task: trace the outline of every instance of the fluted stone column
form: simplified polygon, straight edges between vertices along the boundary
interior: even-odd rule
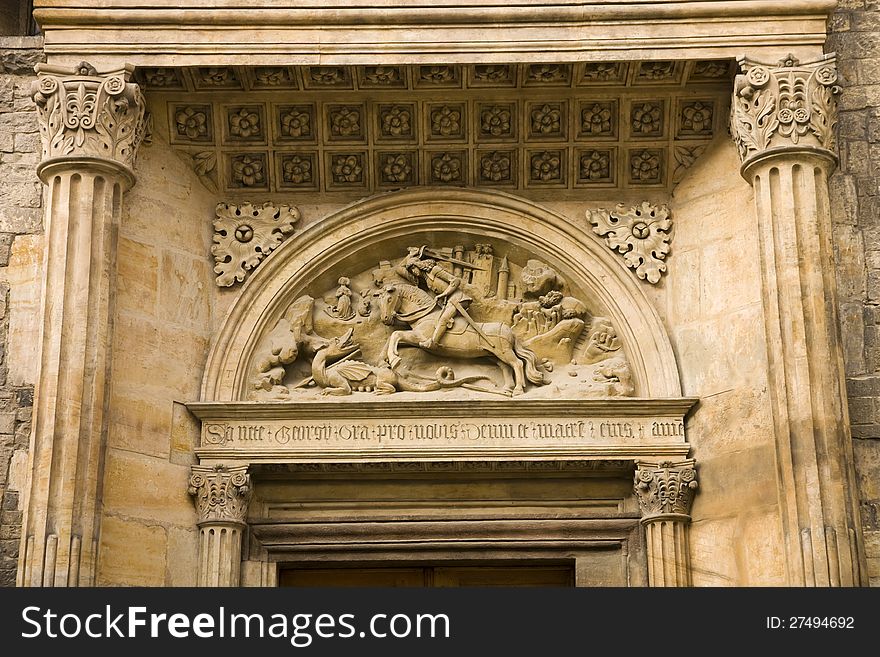
[[[683,461],[654,463],[637,462],[634,488],[642,513],[641,523],[645,527],[647,544],[649,586],[683,587],[692,585],[688,538],[691,506],[697,483],[693,459]]]
[[[117,234],[123,193],[135,182],[132,167],[144,130],[144,103],[138,86],[130,82],[131,68],[101,74],[84,62],[74,71],[39,65],[32,95],[37,106],[44,156],[36,171],[46,187],[40,367],[36,391],[30,485],[25,516],[18,584],[26,586],[73,586],[94,584],[100,503],[99,493],[103,467],[112,316],[114,309]]]
[[[223,465],[209,466],[195,465],[192,469],[188,492],[194,496],[199,518],[198,525],[200,529],[198,587],[219,587],[240,586],[242,535],[245,528],[249,501],[251,494],[250,477],[247,473],[247,466],[228,467]]]
[[[790,585],[848,586],[866,583],[854,472],[837,308],[836,273],[832,247],[828,179],[835,166],[834,133],[839,90],[834,55],[803,64],[790,57],[772,66],[741,58],[742,74],[736,78],[730,127],[743,161],[742,175],[753,185],[760,243],[765,335],[768,348],[769,384],[775,428],[779,497],[782,507]]]

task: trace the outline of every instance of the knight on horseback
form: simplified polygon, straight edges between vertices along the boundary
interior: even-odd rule
[[[463,316],[471,323],[467,310],[473,300],[462,287],[462,279],[437,264],[436,254],[429,252],[426,257],[427,246],[408,247],[408,255],[396,268],[396,272],[417,287],[422,279],[428,289],[435,295],[435,303],[441,306],[442,310],[432,334],[429,338],[420,342],[419,346],[424,349],[432,349],[437,345],[447,329],[452,327],[456,316]]]
[[[475,359],[490,356],[495,358],[504,378],[503,394],[522,394],[527,381],[539,385],[547,383],[543,366],[534,352],[518,341],[510,326],[502,322],[476,322],[467,311],[473,300],[467,285],[460,277],[438,265],[439,259],[464,268],[482,269],[477,265],[459,260],[423,247],[409,247],[407,256],[394,270],[401,282],[387,282],[377,300],[381,321],[388,326],[399,324],[409,325],[408,329],[392,331],[385,349],[386,359],[393,372],[402,361],[398,351],[400,345],[416,346],[434,355],[443,358]],[[458,329],[453,328],[459,316],[463,321]]]

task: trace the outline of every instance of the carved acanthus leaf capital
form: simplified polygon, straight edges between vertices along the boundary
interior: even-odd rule
[[[587,218],[593,226],[593,232],[604,237],[608,247],[619,252],[628,267],[635,270],[637,277],[656,285],[667,268],[665,260],[670,248],[672,221],[669,216],[669,210],[666,205],[656,206],[643,201],[640,205],[631,207],[620,204],[612,211],[603,209],[587,211]]]
[[[250,476],[247,472],[247,466],[228,467],[224,465],[208,466],[197,466],[192,466],[192,472],[189,482],[188,494],[194,496],[200,523],[221,522],[245,523],[251,492]]]
[[[37,66],[38,80],[32,85],[32,95],[38,111],[44,161],[51,158],[66,157],[97,158],[114,162],[129,169],[133,168],[139,146],[146,132],[145,103],[138,85],[130,81],[134,67],[130,67],[100,75],[90,64],[82,62],[72,71],[42,64]]]
[[[637,463],[634,485],[634,491],[639,501],[643,520],[668,514],[689,515],[694,494],[698,486],[693,459],[679,462]]]
[[[835,55],[829,54],[816,61],[801,63],[790,55],[776,65],[767,65],[744,58],[738,60],[742,71],[735,79],[730,128],[744,163],[770,148],[796,146],[834,151],[834,129],[837,113],[837,97],[840,91]]]

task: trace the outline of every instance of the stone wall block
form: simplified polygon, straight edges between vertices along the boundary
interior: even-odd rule
[[[876,201],[880,188],[880,169],[877,162],[880,152],[876,145],[880,140],[880,97],[877,90],[880,83],[880,3],[876,0],[840,0],[834,20],[830,24],[831,36],[827,50],[836,50],[844,76],[842,103],[844,109],[838,131],[841,160],[853,185],[841,179],[832,189],[835,212],[846,212],[847,219],[837,217],[837,221],[850,221],[863,236],[867,282],[864,294],[855,296],[842,303],[840,315],[844,341],[848,392],[854,442],[854,458],[859,484],[861,522],[864,531],[869,583],[880,586],[880,551],[876,491],[870,489],[870,482],[880,481],[880,465],[875,452],[880,436],[877,401],[880,396],[880,336],[878,330],[880,291],[880,206]],[[863,345],[861,354],[856,353],[858,334],[852,303],[862,304]],[[842,270],[839,276],[843,281],[847,274]],[[847,239],[838,232],[836,238]]]
[[[16,237],[23,234],[37,232],[42,229],[41,208],[41,186],[35,181],[34,170],[37,161],[38,129],[35,108],[25,92],[33,82],[33,66],[42,56],[41,52],[2,50],[0,54],[0,269],[0,277],[13,283],[13,277],[6,279]],[[9,286],[5,282],[0,287],[0,546],[0,586],[11,586],[15,584],[21,530],[23,497],[30,433],[30,407],[33,401],[32,391],[27,395],[19,394],[23,389],[10,385],[8,375],[10,346],[9,341],[10,322],[17,323],[19,319],[15,303],[10,307]],[[21,377],[12,364],[15,379]],[[16,287],[13,296],[20,292]]]

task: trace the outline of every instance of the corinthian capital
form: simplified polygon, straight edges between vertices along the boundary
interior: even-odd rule
[[[790,55],[775,66],[763,64],[744,58],[738,59],[742,72],[735,80],[730,129],[744,163],[770,149],[793,146],[820,149],[826,152],[834,152],[834,138],[833,129],[836,122],[837,96],[840,92],[835,55],[829,54],[818,60],[802,64]]]
[[[200,523],[222,522],[245,523],[251,492],[250,477],[247,473],[247,466],[228,467],[223,465],[209,466],[195,465],[192,469],[188,491],[190,495],[194,496]]]
[[[653,463],[638,462],[635,474],[634,491],[639,501],[643,520],[670,514],[681,515],[689,515],[694,493],[698,486],[693,459],[674,463],[669,462]]]
[[[37,65],[38,80],[33,84],[32,94],[38,110],[44,161],[56,158],[94,158],[112,162],[129,169],[133,167],[137,151],[146,129],[144,100],[138,85],[130,81],[134,68],[129,67],[99,75],[92,65],[82,62],[73,71],[41,64]]]

